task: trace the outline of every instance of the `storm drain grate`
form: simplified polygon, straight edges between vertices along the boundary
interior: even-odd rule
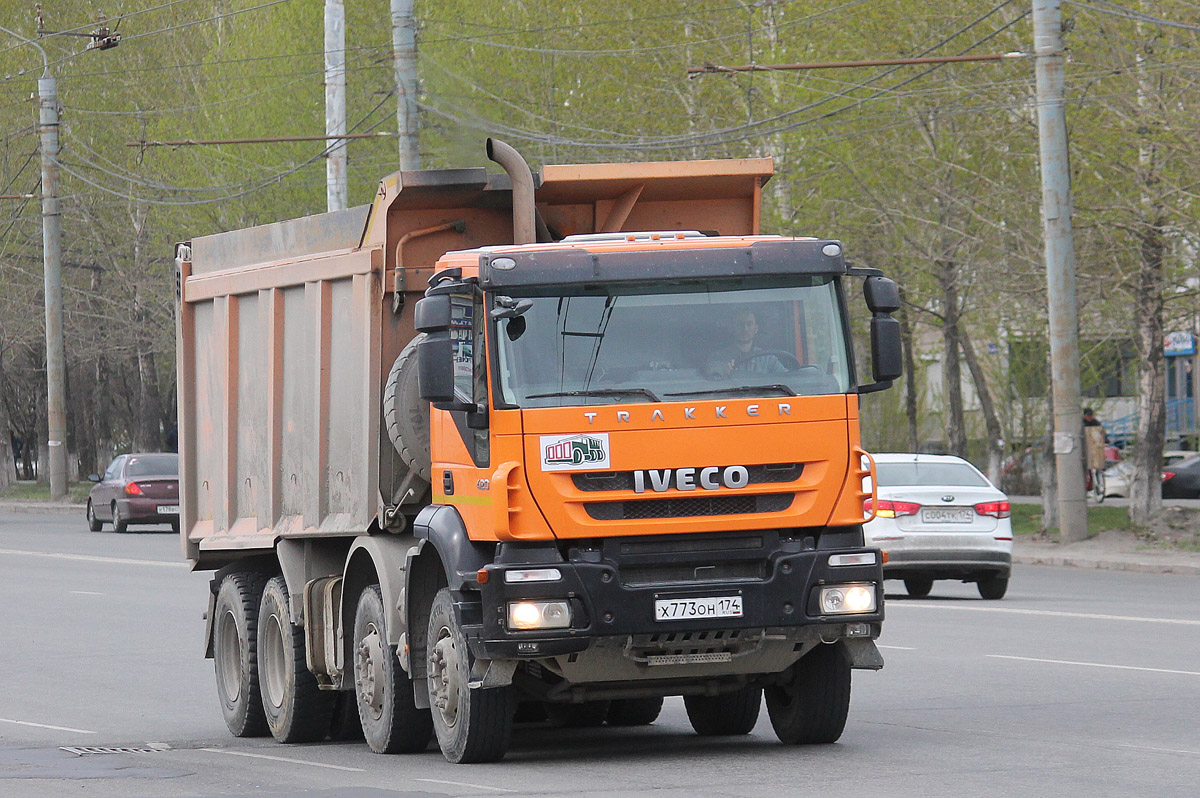
[[[88,746],[60,747],[60,750],[80,756],[111,754],[129,754],[154,753],[171,750],[168,744],[150,744],[145,747],[110,747]]]

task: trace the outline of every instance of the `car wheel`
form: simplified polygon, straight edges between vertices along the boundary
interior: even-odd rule
[[[689,695],[684,697],[685,707],[690,722],[695,732],[701,736],[748,735],[756,724],[760,713],[762,702],[762,689],[758,687],[745,687],[735,692],[716,696]]]
[[[993,575],[979,579],[977,585],[981,598],[988,600],[998,600],[1003,598],[1006,592],[1009,579],[998,575]]]
[[[926,597],[930,594],[934,580],[930,578],[905,578],[904,582],[906,590],[910,597],[917,598],[922,598]]]
[[[96,516],[93,504],[89,498],[86,509],[86,514],[89,530],[93,532],[101,531],[103,524]]]
[[[119,505],[115,501],[112,505],[113,531],[119,534],[127,531],[128,524],[128,520],[121,514]]]

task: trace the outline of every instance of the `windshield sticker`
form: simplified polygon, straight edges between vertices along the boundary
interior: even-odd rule
[[[609,445],[608,433],[593,434],[562,435],[540,436],[540,443],[542,471],[597,470],[610,468]]]

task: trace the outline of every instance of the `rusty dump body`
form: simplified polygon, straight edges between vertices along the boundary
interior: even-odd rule
[[[896,286],[876,271],[848,266],[838,240],[763,235],[759,229],[761,191],[773,168],[766,159],[529,167],[507,144],[488,142],[502,176],[479,169],[401,172],[383,179],[372,205],[200,238],[178,246],[181,533],[183,552],[197,570],[214,570],[206,635],[227,725],[238,736],[269,731],[284,743],[324,739],[334,710],[327,691],[353,691],[366,741],[376,752],[421,751],[432,733],[452,762],[486,761],[503,755],[516,701],[542,703],[551,714],[588,705],[615,725],[650,723],[666,695],[684,695],[694,727],[702,734],[741,734],[753,727],[764,690],[775,730],[784,742],[833,742],[841,733],[849,701],[850,669],[883,667],[874,642],[883,624],[882,553],[864,547],[862,526],[873,466],[859,444],[859,393],[886,388],[900,371]],[[843,279],[862,276],[871,318],[873,384],[856,377]],[[300,649],[309,673],[296,674]]]

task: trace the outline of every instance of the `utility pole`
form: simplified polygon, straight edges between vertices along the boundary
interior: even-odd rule
[[[343,0],[325,0],[325,78],[326,134],[339,138],[329,138],[327,144],[327,211],[343,210],[348,207],[348,166],[346,141],[343,137],[346,133],[345,15]]]
[[[63,333],[63,306],[61,276],[61,234],[57,189],[58,123],[58,99],[56,82],[49,69],[49,61],[43,48],[34,41],[0,26],[1,31],[36,47],[42,56],[44,64],[43,76],[38,80],[38,91],[44,274],[44,295],[47,381],[48,469],[51,501],[63,501],[67,495],[67,434],[65,388],[65,359]]]
[[[1037,110],[1043,198],[1042,206],[1047,286],[1053,407],[1053,449],[1055,454],[1060,538],[1065,543],[1088,538],[1087,512],[1084,488],[1077,303],[1072,221],[1073,202],[1071,193],[1064,96],[1065,76],[1061,0],[1033,0],[1033,11],[1037,96]]]
[[[397,96],[397,134],[399,138],[399,161],[401,171],[419,170],[420,166],[417,96],[418,91],[414,7],[414,0],[390,0],[394,56],[394,67]]]

